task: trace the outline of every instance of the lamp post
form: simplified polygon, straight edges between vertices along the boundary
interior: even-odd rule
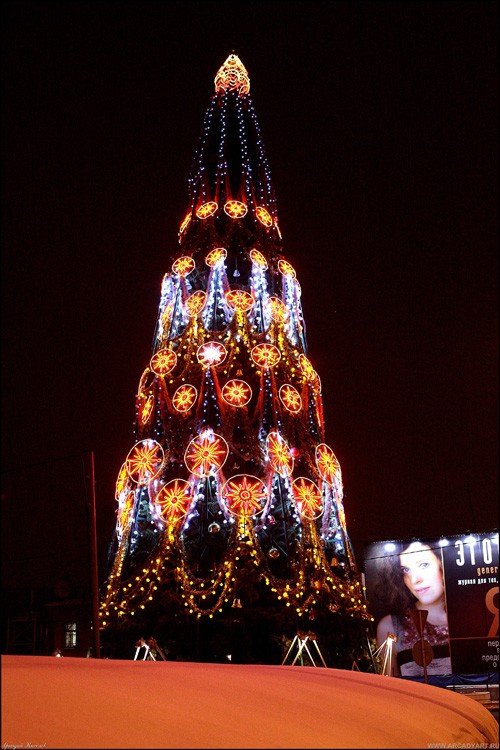
[[[91,586],[92,616],[93,647],[95,658],[100,658],[99,606],[98,569],[97,542],[96,519],[95,473],[94,462],[94,451],[90,451],[90,491],[87,495],[89,521],[88,528],[89,533]]]

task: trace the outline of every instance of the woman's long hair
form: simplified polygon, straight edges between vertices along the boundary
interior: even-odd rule
[[[394,554],[383,558],[378,568],[379,572],[379,581],[375,589],[377,597],[386,605],[387,613],[403,616],[407,610],[412,608],[417,600],[411,593],[404,582],[400,563],[399,554]]]

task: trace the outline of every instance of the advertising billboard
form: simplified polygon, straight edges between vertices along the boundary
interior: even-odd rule
[[[428,655],[426,669],[428,675],[465,674],[484,674],[498,670],[499,654],[499,592],[498,575],[499,553],[498,532],[468,534],[444,538],[378,542],[365,546],[365,574],[366,594],[370,611],[375,619],[377,646],[381,647],[388,638],[394,644],[391,670],[391,674],[411,677],[423,675],[424,671],[419,654],[424,645]],[[425,613],[423,631],[419,633],[418,611]]]

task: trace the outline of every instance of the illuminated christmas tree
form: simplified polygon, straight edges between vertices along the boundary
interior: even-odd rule
[[[110,558],[110,570],[101,606],[102,631],[135,626],[158,629],[161,621],[167,630],[169,619],[223,621],[237,609],[240,619],[251,613],[275,613],[274,634],[313,628],[312,621],[363,622],[367,616],[345,523],[341,468],[325,437],[320,378],[307,355],[300,286],[294,269],[284,257],[271,175],[252,100],[248,74],[238,57],[232,53],[218,71],[189,183],[190,207],[178,231],[179,248],[163,281],[151,359],[140,379],[136,400],[135,441],[119,472],[116,490],[117,520]]]

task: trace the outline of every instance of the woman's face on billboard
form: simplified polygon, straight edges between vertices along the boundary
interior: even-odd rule
[[[404,583],[421,604],[428,605],[438,602],[442,598],[444,590],[442,572],[439,560],[429,546],[418,543],[412,543],[400,556],[400,562]]]

